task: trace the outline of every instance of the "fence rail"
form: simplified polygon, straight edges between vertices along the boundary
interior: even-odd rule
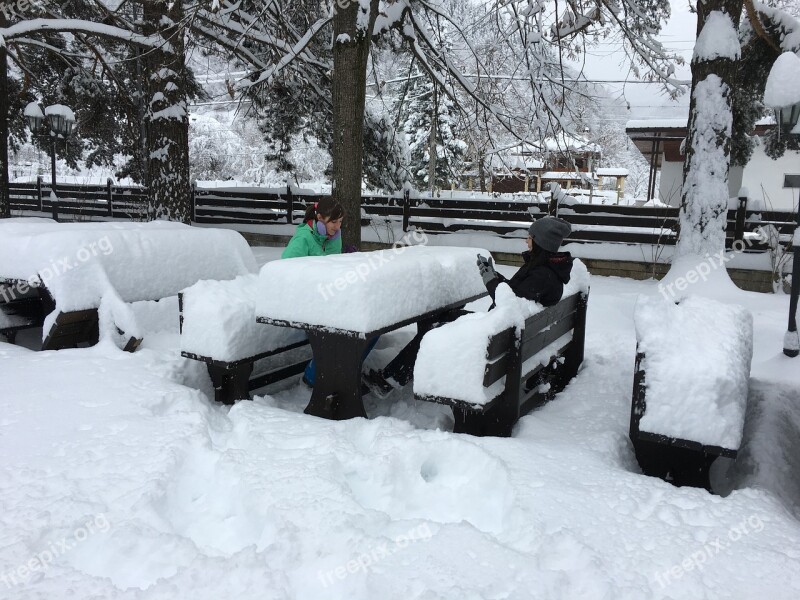
[[[589,204],[566,201],[558,205],[544,194],[520,194],[512,199],[450,198],[413,198],[407,193],[403,195],[367,195],[362,198],[362,225],[381,223],[435,233],[458,232],[489,232],[509,238],[523,238],[531,221],[539,216],[556,214],[574,226],[569,242],[585,243],[600,242],[661,245],[675,245],[679,227],[679,209],[672,207],[643,207]],[[146,189],[139,187],[115,186],[110,178],[104,186],[58,185],[56,203],[50,200],[50,187],[39,178],[35,184],[9,184],[11,210],[21,214],[44,213],[67,220],[148,220],[149,212]],[[207,189],[192,187],[192,216],[195,223],[261,225],[298,223],[302,218],[307,203],[319,201],[323,196],[296,191],[289,187],[278,189]],[[749,250],[767,250],[766,244],[750,235],[760,226],[773,225],[783,240],[788,240],[796,226],[796,214],[788,211],[762,211],[748,209],[747,198],[740,198],[736,209],[727,210],[726,243],[729,248],[737,241],[747,240]]]

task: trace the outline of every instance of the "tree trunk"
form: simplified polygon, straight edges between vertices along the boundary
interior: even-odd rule
[[[359,2],[350,2],[343,8],[337,7],[333,20],[333,51],[334,71],[332,81],[333,119],[333,199],[344,207],[343,245],[361,246],[361,193],[365,102],[366,96],[366,73],[372,30],[378,11],[378,0],[359,0]]]
[[[6,218],[10,216],[9,181],[8,172],[9,159],[8,152],[8,91],[7,52],[4,40],[0,36],[0,218]],[[5,26],[5,19],[0,17],[0,21]]]
[[[431,114],[430,119],[431,126],[429,134],[429,161],[428,170],[430,197],[434,197],[436,186],[436,172],[437,150],[438,105],[437,90],[436,84],[433,82],[432,91]]]
[[[712,255],[724,250],[726,218],[728,206],[728,174],[730,163],[732,116],[732,90],[735,83],[736,61],[740,55],[729,51],[723,56],[697,56],[697,49],[703,45],[697,44],[692,63],[692,88],[689,112],[688,133],[685,146],[684,177],[681,199],[680,222],[680,233],[675,257],[694,255],[701,256]],[[705,0],[697,3],[698,20],[697,33],[699,40],[703,35],[702,29],[716,10],[714,32],[718,34],[720,13],[730,19],[736,33],[742,8],[743,0]],[[725,48],[717,36],[715,47]]]
[[[145,52],[145,91],[148,101],[145,118],[147,157],[147,183],[151,205],[151,217],[189,223],[191,218],[191,199],[189,174],[188,125],[185,54],[184,50],[183,3],[164,0],[145,0],[143,4],[143,34],[148,35],[157,35],[164,39],[164,47]]]

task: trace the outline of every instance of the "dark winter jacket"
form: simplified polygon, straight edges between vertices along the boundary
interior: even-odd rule
[[[517,296],[538,302],[545,306],[551,306],[557,303],[562,298],[564,284],[569,283],[573,259],[569,252],[551,253],[538,249],[534,252],[524,252],[522,256],[525,263],[509,281],[497,272],[497,278],[487,283],[487,289],[494,301],[496,287],[503,282],[508,284]]]

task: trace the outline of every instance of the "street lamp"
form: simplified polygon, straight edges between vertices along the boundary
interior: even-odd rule
[[[787,134],[800,136],[800,58],[794,52],[784,52],[773,64],[766,84],[764,99],[765,104],[775,110],[779,131]],[[784,338],[784,355],[796,358],[800,353],[800,337],[798,333],[796,319],[798,300],[800,293],[800,202],[798,208],[798,225],[793,238],[793,267],[789,313],[788,328]]]
[[[38,103],[32,102],[25,107],[24,115],[27,119],[29,128],[34,135],[40,134],[45,123],[49,130],[51,142],[51,192],[50,196],[53,220],[57,220],[58,210],[58,200],[56,188],[56,143],[59,138],[66,140],[71,133],[75,122],[75,117],[73,111],[65,105],[57,104],[46,107],[43,113]]]

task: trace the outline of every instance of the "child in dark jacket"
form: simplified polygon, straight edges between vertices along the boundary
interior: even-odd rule
[[[495,271],[492,260],[479,255],[477,263],[485,285],[494,301],[496,287],[501,283],[507,283],[517,296],[538,302],[545,306],[553,306],[562,298],[564,284],[569,283],[573,259],[569,252],[558,252],[563,241],[571,232],[571,226],[564,220],[549,216],[537,220],[530,226],[527,241],[529,250],[523,253],[524,264],[510,280]]]

